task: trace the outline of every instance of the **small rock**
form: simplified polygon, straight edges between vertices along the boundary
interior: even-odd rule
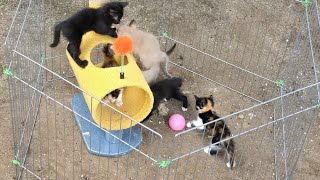
[[[254,114],[253,113],[249,113],[248,115],[251,120],[254,116]]]
[[[164,105],[166,104],[161,103],[158,108],[159,112],[159,115],[163,116],[167,116],[169,112],[169,109]]]
[[[237,119],[244,119],[244,115],[241,115],[241,114],[237,116]]]

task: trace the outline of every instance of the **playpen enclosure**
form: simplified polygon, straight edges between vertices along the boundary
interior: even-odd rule
[[[126,155],[116,158],[99,157],[88,153],[76,124],[70,103],[72,97],[81,92],[66,59],[65,50],[66,41],[62,41],[56,49],[48,47],[52,40],[52,29],[55,23],[67,17],[79,9],[88,5],[88,1],[20,0],[6,41],[7,55],[6,61],[11,101],[12,125],[14,141],[16,172],[16,179],[106,179],[110,178],[127,179],[193,179],[226,178],[240,179],[265,178],[286,179],[292,176],[308,133],[317,115],[318,96],[318,75],[319,20],[317,1],[279,1],[273,2],[257,1],[253,2],[231,1],[187,1],[183,0],[167,1],[130,1],[122,22],[128,22],[133,16],[139,27],[161,36],[160,42],[164,49],[168,49],[173,43],[177,43],[177,47],[171,57],[170,73],[184,78],[183,90],[188,94],[190,107],[186,114],[180,110],[180,103],[173,100],[165,103],[172,113],[181,113],[189,120],[196,118],[193,96],[213,94],[216,100],[216,109],[231,128],[236,145],[236,168],[231,171],[226,167],[226,156],[224,152],[212,157],[204,153],[203,149],[209,145],[210,139],[204,134],[193,129],[177,133],[170,131],[166,124],[167,117],[155,116],[149,121],[138,125],[143,135],[143,142],[139,148]],[[164,160],[170,160],[171,164],[162,168],[158,164]],[[91,57],[98,57],[97,53],[93,52]],[[120,113],[113,109],[112,113]]]

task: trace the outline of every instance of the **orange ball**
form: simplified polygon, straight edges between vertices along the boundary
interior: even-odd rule
[[[115,53],[115,54],[120,55],[124,55],[131,52],[133,48],[133,43],[132,39],[128,36],[119,36],[115,41],[113,45],[113,49]]]

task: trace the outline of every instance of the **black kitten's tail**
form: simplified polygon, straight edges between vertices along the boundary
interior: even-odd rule
[[[174,77],[170,79],[172,83],[173,84],[177,85],[179,87],[183,86],[182,85],[182,79],[180,78]]]
[[[50,47],[55,47],[59,44],[60,38],[60,32],[62,27],[61,23],[60,23],[56,25],[54,31],[54,41],[51,45],[50,43]]]
[[[168,55],[170,55],[174,50],[176,46],[176,42],[166,53]]]
[[[227,141],[229,142],[224,142],[224,144],[227,150],[228,160],[227,166],[231,169],[235,166],[235,144],[233,140],[234,139],[230,139],[230,140]]]

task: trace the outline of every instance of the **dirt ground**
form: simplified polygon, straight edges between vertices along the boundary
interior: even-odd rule
[[[242,160],[239,164],[239,169],[231,173],[231,176],[220,175],[231,172],[226,170],[224,157],[217,160],[207,158],[206,154],[200,152],[178,162],[172,166],[172,172],[180,172],[176,174],[178,179],[184,178],[189,179],[197,179],[201,177],[201,172],[187,173],[193,169],[190,165],[194,166],[206,172],[214,167],[216,175],[229,179],[232,177],[235,179],[248,179],[252,178],[251,174],[255,174],[255,178],[259,179],[266,178],[272,178],[273,163],[272,154],[273,148],[263,148],[272,146],[272,130],[269,126],[256,134],[251,134],[235,139],[239,142],[246,142],[238,145],[239,152],[243,152]],[[210,93],[215,94],[217,111],[223,116],[254,105],[255,102],[248,98],[240,97],[236,94],[222,87],[206,81],[189,73],[183,72],[174,66],[171,70],[174,75],[182,77],[187,80],[184,84],[182,89],[188,95],[190,107],[188,112],[182,112],[180,109],[180,103],[172,100],[163,104],[169,108],[169,114],[178,112],[184,115],[188,119],[195,117],[193,94],[205,95]],[[0,135],[1,139],[0,144],[0,179],[13,179],[15,176],[15,168],[11,161],[14,158],[11,125],[10,108],[10,104],[8,92],[7,77],[0,71]],[[320,145],[320,122],[318,118],[316,122],[312,128],[307,140],[306,145],[299,162],[293,179],[306,179],[311,180],[320,178],[320,153],[319,149]],[[219,3],[210,1],[201,1],[198,8],[207,10],[209,6],[211,11],[221,12],[224,7],[229,15],[222,19],[215,18],[216,13],[207,13],[209,19],[204,21],[199,27],[186,27],[179,29],[173,29],[172,32],[178,40],[189,40],[186,34],[191,33],[186,29],[190,28],[201,29],[206,32],[211,30],[206,28],[206,22],[213,22],[212,26],[217,26],[222,22],[235,22],[237,18],[242,18],[248,14],[242,13],[243,4],[230,1],[225,5],[219,6]],[[47,139],[58,139],[59,145],[50,150],[39,153],[34,148],[30,153],[30,157],[45,156],[66,148],[72,148],[68,144],[72,142],[71,136],[76,135],[76,137],[73,141],[76,153],[64,153],[64,159],[67,164],[72,161],[68,157],[83,155],[82,158],[93,164],[90,165],[95,166],[98,159],[89,155],[82,146],[82,141],[77,130],[77,126],[73,124],[66,125],[62,123],[61,125],[66,128],[73,128],[72,132],[64,132],[61,130],[55,131],[56,135],[48,136]],[[266,106],[266,107],[243,113],[245,121],[239,122],[240,116],[230,118],[230,126],[235,134],[252,128],[268,121],[265,115],[272,112],[271,108]],[[2,48],[5,38],[15,10],[16,2],[8,0],[1,0],[0,5],[1,12],[0,31],[0,44]],[[190,132],[176,141],[180,150],[176,152],[176,156],[186,153],[203,146],[207,140],[199,133]],[[75,90],[64,83],[57,83],[51,82],[46,85],[46,93],[53,94],[57,98],[68,104]],[[164,144],[170,144],[175,132],[169,131],[165,119],[169,117],[156,116],[144,124],[164,135]],[[193,55],[192,53],[179,46],[173,56],[174,61],[183,65],[194,65],[193,62],[185,62],[181,61],[199,58]],[[52,164],[44,160],[52,170],[49,174],[56,175],[53,170],[57,165],[58,161],[59,168],[64,167],[63,173],[67,174],[73,167],[67,167],[60,163],[64,161],[56,156],[51,156],[46,160],[51,161],[55,158],[57,158],[56,164]],[[89,165],[85,165],[82,172],[82,162],[76,161],[76,165],[81,164],[81,171],[79,177],[86,179],[97,179]],[[45,145],[41,144],[41,134],[44,134],[45,129],[40,127],[48,126],[48,124],[43,124],[36,127],[38,134],[35,134],[35,140],[32,147],[50,147]],[[138,22],[142,20],[142,16],[148,13],[143,11],[144,2],[134,2],[133,8]],[[118,165],[120,160],[126,162],[131,166],[137,166],[135,158],[141,158],[136,154],[126,158],[121,158],[118,162],[111,160],[111,164]],[[158,140],[147,137],[140,150],[146,150],[153,146],[157,147]],[[188,3],[176,4],[178,11],[172,18],[177,18],[177,23],[184,13],[181,9],[187,9]],[[234,48],[230,42],[230,50],[218,49],[218,45],[214,45],[213,55],[218,53],[221,58]],[[58,108],[60,115],[55,115],[50,112],[41,114],[40,118],[45,115],[54,119],[59,119],[65,112]],[[242,90],[246,89],[249,94],[264,99],[270,98],[270,95],[253,94],[256,92],[242,87]],[[193,41],[190,39],[189,45],[200,46],[200,50],[207,51],[206,47],[201,47],[202,42]],[[172,146],[162,148],[162,159],[168,158],[166,153],[171,151]],[[231,27],[238,30],[248,31],[251,28],[245,27],[235,23]],[[282,1],[278,3],[289,8],[296,5],[294,2]],[[225,79],[219,70],[224,66],[220,65],[217,67],[207,67],[212,69],[222,75],[216,79]],[[192,138],[196,141],[194,136],[202,140],[190,146],[188,141]],[[139,165],[142,167],[155,164],[142,160]],[[260,14],[282,10],[269,8]],[[149,14],[150,19],[145,19],[148,23],[156,18],[154,14]],[[201,63],[197,61],[195,67],[206,65],[206,61]],[[42,105],[54,106],[52,102],[44,101]],[[256,146],[260,147],[250,149],[250,153],[244,153],[248,147]],[[46,173],[47,169],[32,169],[35,171]],[[221,38],[218,33],[212,33],[213,38]],[[64,177],[61,168],[59,174],[56,179]],[[1,54],[0,59],[0,64],[3,68],[4,61]],[[232,74],[230,84],[234,83],[238,79],[233,79]],[[271,20],[271,26],[276,24],[277,20]],[[67,117],[73,118],[72,113],[67,113]],[[154,31],[155,26],[151,22],[150,26]],[[56,127],[58,124],[50,124],[50,127]],[[58,87],[58,94],[53,92],[57,90],[53,87]],[[104,162],[100,165],[100,158],[98,167],[105,165]],[[202,17],[194,15],[195,20]],[[160,175],[165,175],[167,172],[160,172]],[[144,130],[145,136],[150,132]],[[143,24],[143,27],[149,27],[148,24]],[[239,36],[241,39],[241,35],[235,34],[234,37]],[[68,138],[64,140],[62,134]],[[110,170],[111,173],[118,174],[118,172],[113,172]],[[260,157],[262,152],[265,157]],[[258,159],[251,161],[248,159]],[[216,165],[212,165],[213,160]],[[258,0],[263,4],[264,1]],[[228,9],[225,6],[233,8]],[[75,82],[74,78],[70,80]],[[4,53],[2,49],[0,53]],[[210,74],[210,70],[206,70]],[[207,162],[211,163],[207,166]],[[252,117],[255,117],[253,122]],[[258,73],[265,73],[261,71]]]

